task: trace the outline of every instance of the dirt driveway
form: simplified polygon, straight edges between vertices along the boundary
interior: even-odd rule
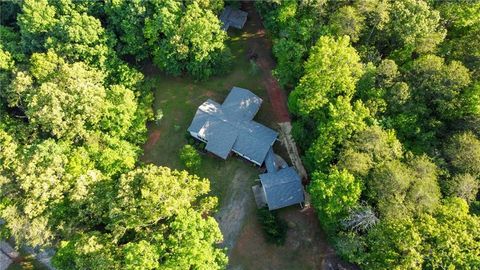
[[[238,189],[227,203],[217,215],[222,217],[219,222],[226,241],[224,246],[231,247],[229,254],[229,269],[236,270],[268,270],[315,269],[329,270],[340,269],[357,269],[356,267],[340,260],[328,243],[325,235],[322,231],[314,210],[308,207],[301,209],[298,205],[279,210],[280,217],[287,221],[289,227],[285,244],[281,247],[269,244],[265,242],[262,230],[256,218],[253,195],[250,189],[246,190],[243,184],[236,183],[242,177],[236,176],[232,184],[231,189]],[[243,2],[241,9],[248,12],[248,19],[244,29],[249,35],[248,46],[248,51],[257,55],[257,63],[262,71],[263,83],[267,91],[275,117],[281,129],[280,136],[282,144],[286,149],[293,164],[299,173],[306,178],[306,173],[301,161],[296,145],[290,133],[291,128],[290,117],[287,106],[287,95],[272,74],[275,63],[271,54],[271,44],[267,37],[259,15],[255,10],[252,2]],[[249,193],[242,195],[242,191]],[[240,206],[246,207],[240,210]]]
[[[235,175],[231,182],[227,192],[228,196],[224,201],[219,210],[216,214],[215,217],[218,223],[224,238],[224,242],[220,245],[227,248],[230,253],[234,246],[248,215],[251,215],[254,210],[254,202],[253,193],[251,192],[252,180],[250,179],[245,179],[245,173],[241,167],[235,173]]]

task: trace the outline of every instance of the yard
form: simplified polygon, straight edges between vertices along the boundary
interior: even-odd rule
[[[226,161],[209,154],[202,154],[202,165],[195,174],[210,179],[212,195],[219,197],[219,207],[216,217],[225,240],[221,245],[228,248],[230,269],[336,269],[339,262],[332,249],[328,247],[315,215],[311,208],[301,210],[297,205],[280,210],[280,216],[288,222],[289,226],[286,245],[279,247],[268,244],[264,241],[261,228],[257,222],[255,204],[251,188],[254,185],[260,171],[258,167],[238,157],[229,157]],[[271,128],[278,130],[278,126],[261,71],[255,71],[247,56],[252,46],[256,46],[255,41],[263,38],[264,32],[259,30],[259,21],[249,19],[244,30],[229,30],[230,40],[229,45],[235,58],[231,72],[225,76],[215,77],[203,82],[198,82],[185,77],[177,78],[166,76],[149,64],[145,65],[143,70],[146,75],[145,86],[155,93],[154,111],[161,109],[163,117],[159,123],[149,123],[149,137],[144,147],[143,161],[178,169],[184,169],[179,158],[179,152],[182,146],[188,143],[189,137],[186,131],[199,105],[209,98],[221,103],[234,85],[249,89],[264,100],[255,120]],[[274,152],[278,153],[290,163],[286,150],[277,141]]]
[[[142,161],[149,162],[174,168],[183,169],[179,157],[179,151],[183,145],[187,144],[189,137],[186,131],[199,105],[209,98],[221,103],[233,86],[238,86],[252,90],[256,94],[264,100],[261,108],[255,119],[275,129],[270,104],[266,92],[262,86],[260,74],[252,74],[251,65],[246,55],[245,41],[250,35],[238,33],[230,42],[232,50],[235,54],[234,66],[232,72],[226,76],[214,78],[201,82],[197,82],[188,78],[175,78],[161,74],[152,65],[146,65],[144,71],[147,76],[145,87],[152,90],[155,94],[154,111],[161,109],[163,113],[163,117],[159,124],[155,123],[149,123],[149,138],[144,148],[145,152]],[[204,154],[202,161],[202,165],[197,173],[199,176],[209,178],[211,182],[212,193],[222,200],[227,197],[226,190],[238,170],[244,171],[244,180],[252,184],[258,175],[258,170],[250,163],[238,158],[230,158],[224,161],[211,155]]]

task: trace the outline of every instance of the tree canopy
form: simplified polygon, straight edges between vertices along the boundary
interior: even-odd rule
[[[225,251],[216,245],[223,240],[217,222],[211,217],[218,199],[209,195],[209,181],[192,174],[140,162],[141,148],[147,137],[146,121],[153,120],[153,93],[144,91],[142,74],[131,57],[138,57],[139,61],[152,60],[165,71],[179,75],[186,73],[198,79],[204,79],[220,70],[220,66],[229,64],[223,57],[228,56],[227,37],[215,15],[223,6],[223,1],[108,1],[104,2],[84,1],[27,0],[1,3],[0,48],[0,186],[0,229],[2,236],[13,237],[18,246],[57,249],[52,264],[59,269],[186,269],[223,269],[227,262]],[[164,20],[170,11],[171,22]]]
[[[290,93],[288,103],[294,119],[292,133],[303,154],[303,159],[310,177],[309,192],[321,224],[326,230],[340,255],[366,269],[478,269],[478,240],[475,244],[479,219],[478,214],[479,183],[478,168],[479,111],[478,46],[472,45],[479,42],[478,27],[480,6],[478,1],[375,0],[371,1],[355,0],[351,1],[282,1],[260,2],[256,5],[273,37],[273,51],[278,64],[274,74]]]

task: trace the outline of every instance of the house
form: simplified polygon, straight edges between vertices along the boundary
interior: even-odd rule
[[[247,19],[247,17],[248,13],[232,7],[227,5],[219,17],[220,21],[223,23],[222,28],[222,30],[227,31],[230,26],[238,29],[242,29]]]
[[[270,210],[274,210],[296,204],[302,204],[304,201],[304,191],[300,176],[298,174],[293,167],[286,167],[272,172],[268,172],[260,175],[261,186],[257,186],[253,189],[258,206],[260,199],[260,204],[266,204]]]
[[[278,136],[277,132],[253,120],[261,105],[263,100],[245,88],[233,87],[223,103],[221,104],[209,99],[199,106],[193,119],[188,131],[192,136],[206,143],[206,150],[225,160],[232,151],[259,166],[263,164],[267,155]]]
[[[261,184],[252,187],[258,207],[267,207],[272,210],[296,204],[301,204],[305,200],[301,178],[293,167],[289,167],[283,159],[274,153],[273,146],[278,136],[277,132],[252,120],[259,110],[263,100],[245,88],[233,87],[222,104],[209,99],[199,106],[188,129],[190,135],[206,143],[205,149],[219,157],[225,160],[232,151],[259,166],[265,165],[267,172],[259,175]]]

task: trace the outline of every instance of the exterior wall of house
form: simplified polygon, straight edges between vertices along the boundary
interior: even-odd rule
[[[232,149],[232,151],[242,157],[255,164],[259,166],[260,166],[262,165],[257,162],[242,154]]]
[[[266,193],[265,188],[262,183],[261,186],[263,194],[264,200],[268,207],[268,203]]]
[[[190,135],[195,138],[203,142],[207,143],[207,141],[199,136],[198,133],[194,132],[191,132],[190,130]]]

